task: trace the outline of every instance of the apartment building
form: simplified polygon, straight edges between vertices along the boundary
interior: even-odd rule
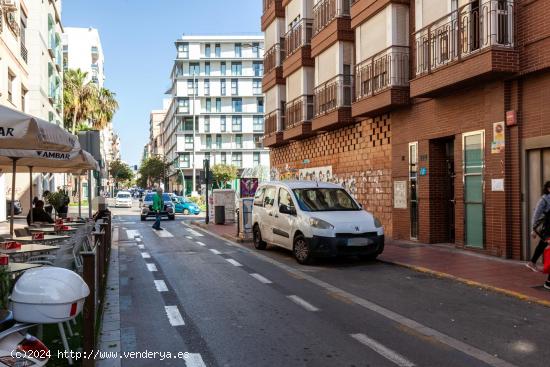
[[[167,161],[171,163],[169,190],[178,190],[177,177],[183,173],[187,191],[198,190],[198,178],[203,166],[203,160],[208,159],[211,164],[233,164],[241,170],[252,169],[259,166],[269,167],[269,152],[263,145],[261,139],[264,134],[264,99],[262,91],[263,61],[263,36],[235,36],[184,36],[176,41],[176,59],[171,73],[172,87],[170,92],[172,99],[163,126],[164,153]]]
[[[164,147],[162,139],[162,125],[164,120],[166,116],[166,110],[154,110],[150,112],[149,129],[149,143],[151,147],[151,151],[150,154],[154,156],[164,156]]]
[[[547,9],[546,1],[498,0],[265,0],[262,21],[266,46],[264,88],[266,95],[266,133],[264,144],[272,148],[271,161],[276,177],[294,177],[322,170],[333,181],[342,183],[371,211],[381,219],[390,237],[429,243],[450,243],[459,248],[513,259],[527,259],[534,249],[529,234],[529,221],[544,181],[550,179],[550,124],[546,123],[550,80],[550,26],[544,20]]]

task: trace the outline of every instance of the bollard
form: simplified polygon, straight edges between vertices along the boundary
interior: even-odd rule
[[[92,252],[82,252],[83,266],[83,278],[89,288],[90,292],[89,296],[86,298],[83,309],[83,351],[88,355],[92,355],[92,354],[96,347],[95,335],[96,307],[96,267],[95,254]],[[85,367],[95,367],[95,362],[93,358],[89,359],[83,359],[82,366]]]

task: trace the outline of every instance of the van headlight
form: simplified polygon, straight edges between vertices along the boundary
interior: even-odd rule
[[[321,219],[312,217],[312,218],[309,219],[309,223],[312,227],[320,229],[334,229],[334,226],[331,224]]]
[[[382,223],[381,222],[377,217],[373,217],[374,219],[374,224],[376,228],[380,228],[382,227]]]

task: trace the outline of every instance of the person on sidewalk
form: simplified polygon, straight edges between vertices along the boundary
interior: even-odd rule
[[[530,261],[525,265],[533,271],[538,272],[539,270],[536,265],[537,261],[543,253],[548,243],[546,242],[550,237],[550,228],[546,225],[545,225],[549,218],[547,218],[550,214],[550,181],[547,181],[544,185],[541,199],[539,201],[535,209],[532,220],[532,236],[535,240],[539,236],[540,240],[536,248]],[[550,273],[544,285],[545,288],[550,290]]]
[[[35,205],[36,206],[30,210],[32,210],[33,218],[33,223],[35,222],[54,223],[53,219],[51,217],[44,209],[44,202],[40,200],[38,200]],[[29,226],[31,224],[30,211],[29,212],[26,219]]]
[[[160,188],[158,188],[153,198],[153,203],[152,208],[155,213],[156,219],[154,225],[151,227],[156,230],[163,230],[160,226],[161,220],[161,211],[162,211],[164,207],[163,194],[163,190]]]

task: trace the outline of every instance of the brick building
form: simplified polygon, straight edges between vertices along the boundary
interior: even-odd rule
[[[550,109],[550,24],[544,20],[550,15],[548,0],[321,0],[265,0],[261,26],[265,34],[265,73],[263,86],[266,97],[266,133],[263,144],[272,148],[271,159],[274,175],[300,177],[317,169],[349,188],[362,203],[385,223],[387,235],[397,239],[411,239],[429,243],[453,243],[458,247],[502,257],[524,259],[535,249],[529,237],[529,219],[544,180],[550,180],[550,124],[544,120]]]

